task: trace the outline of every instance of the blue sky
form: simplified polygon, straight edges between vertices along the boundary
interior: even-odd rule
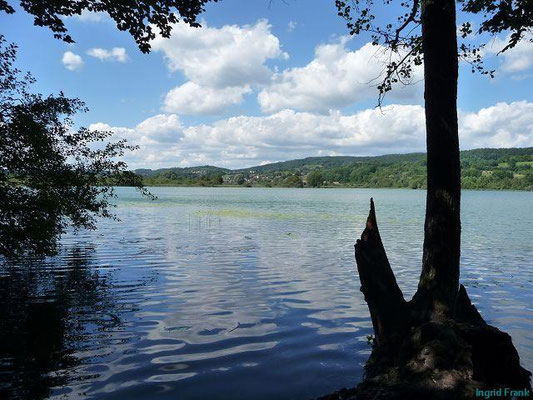
[[[383,111],[376,110],[377,91],[367,83],[377,76],[382,62],[379,50],[369,44],[369,36],[349,38],[344,21],[336,15],[334,1],[312,0],[277,1],[259,0],[250,1],[225,0],[210,5],[201,17],[204,26],[197,30],[178,23],[170,40],[156,38],[151,54],[142,54],[129,34],[118,31],[107,15],[86,15],[66,19],[67,26],[76,43],[70,45],[55,39],[47,28],[34,27],[31,16],[18,9],[14,15],[0,14],[1,33],[19,46],[18,67],[30,71],[37,79],[35,90],[44,93],[56,93],[61,90],[86,102],[91,111],[76,118],[77,124],[97,129],[108,129],[142,148],[126,157],[132,167],[160,167],[208,164],[230,167],[243,167],[269,162],[316,155],[370,155],[424,150],[423,88],[420,83],[396,90],[388,96]],[[499,69],[495,79],[470,73],[467,65],[461,65],[458,100],[461,148],[533,146],[533,44],[525,42],[502,56],[495,57],[507,35],[503,33],[498,38],[476,37],[471,40],[487,44],[485,55],[487,66]],[[396,10],[383,6],[375,11],[380,21],[394,20]],[[421,70],[415,72],[415,80],[422,78]],[[478,22],[460,14],[459,19]]]

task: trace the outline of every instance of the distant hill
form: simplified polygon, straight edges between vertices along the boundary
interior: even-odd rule
[[[386,162],[407,161],[416,161],[425,158],[425,153],[410,153],[406,154],[395,154],[376,156],[334,156],[312,157],[272,163],[234,170],[212,166],[203,166],[179,168],[180,167],[163,168],[154,170],[150,169],[139,169],[135,170],[136,173],[145,176],[155,176],[162,173],[170,171],[183,176],[207,175],[219,173],[264,173],[278,171],[300,169],[310,170],[318,168],[333,168],[342,166],[348,164],[382,160]]]
[[[299,169],[331,168],[339,167],[343,165],[362,161],[366,157],[340,156],[326,156],[324,157],[311,157],[267,164],[236,170],[236,172],[250,172],[265,173],[277,171]]]
[[[408,153],[406,154],[395,154],[376,156],[334,156],[312,157],[268,164],[237,170],[234,172],[256,172],[263,173],[293,169],[310,170],[323,168],[326,169],[335,168],[356,163],[379,162],[393,162],[418,161],[425,158],[425,153]]]
[[[211,166],[187,167],[189,168],[141,169],[134,171],[142,176],[146,185],[204,185],[285,186],[297,187],[310,186],[390,187],[425,188],[426,164],[426,153],[409,153],[362,157],[343,156],[311,157],[233,170]],[[468,189],[502,189],[533,190],[533,148],[486,148],[461,151],[462,175],[462,187]]]
[[[155,176],[159,175],[163,173],[172,173],[177,176],[186,177],[198,177],[204,175],[210,176],[218,174],[224,174],[233,172],[229,169],[206,165],[206,166],[189,167],[181,168],[177,167],[157,169],[156,170],[146,169],[139,169],[135,170],[136,173],[143,176]]]

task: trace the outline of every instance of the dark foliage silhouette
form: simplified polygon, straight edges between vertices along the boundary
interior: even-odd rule
[[[57,239],[69,225],[79,228],[95,228],[95,217],[112,217],[110,199],[114,196],[113,185],[127,184],[138,187],[143,193],[147,194],[138,176],[127,169],[127,164],[119,158],[127,151],[135,149],[123,140],[109,142],[112,132],[94,131],[83,128],[74,131],[71,116],[86,109],[82,101],[65,97],[62,93],[56,96],[44,96],[30,92],[30,86],[34,79],[29,75],[20,78],[20,72],[13,65],[16,55],[16,45],[6,43],[0,35],[0,226],[0,255],[9,258],[19,257],[24,254],[37,255],[53,254],[57,245]]]
[[[147,0],[137,1],[81,0],[58,0],[36,1],[21,0],[19,4],[22,9],[34,16],[34,24],[40,26],[47,27],[53,32],[54,37],[73,44],[74,40],[69,34],[62,18],[75,15],[80,15],[84,12],[105,12],[114,20],[118,29],[122,31],[128,31],[134,39],[142,52],[146,53],[150,51],[150,41],[155,38],[154,26],[162,37],[170,37],[173,24],[181,21],[193,27],[200,27],[196,17],[204,11],[205,5],[211,1],[215,2],[218,0]],[[12,1],[0,0],[0,10],[9,13],[15,13]]]

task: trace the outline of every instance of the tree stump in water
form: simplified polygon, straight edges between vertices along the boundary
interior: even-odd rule
[[[369,308],[375,335],[374,348],[365,368],[365,379],[356,388],[343,390],[321,398],[321,400],[346,399],[453,399],[485,398],[479,391],[501,390],[491,397],[511,398],[513,391],[520,391],[517,398],[531,398],[530,372],[520,366],[520,359],[509,335],[486,323],[470,300],[464,287],[460,286],[456,299],[455,308],[451,317],[440,317],[427,313],[429,299],[419,295],[407,302],[398,286],[384,249],[377,225],[374,203],[371,198],[371,207],[365,230],[355,245],[355,255],[363,294]]]

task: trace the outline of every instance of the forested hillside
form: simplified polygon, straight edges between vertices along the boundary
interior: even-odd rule
[[[171,168],[156,170],[136,170],[142,176],[146,185],[199,185],[203,186],[224,185],[299,187],[325,187],[336,186],[361,187],[425,188],[426,166],[426,155],[421,153],[387,155],[372,157],[313,157],[269,164],[244,169],[232,170],[209,166],[182,168]],[[462,186],[466,189],[494,189],[533,190],[533,148],[509,148],[507,149],[475,149],[461,152],[462,178]]]

